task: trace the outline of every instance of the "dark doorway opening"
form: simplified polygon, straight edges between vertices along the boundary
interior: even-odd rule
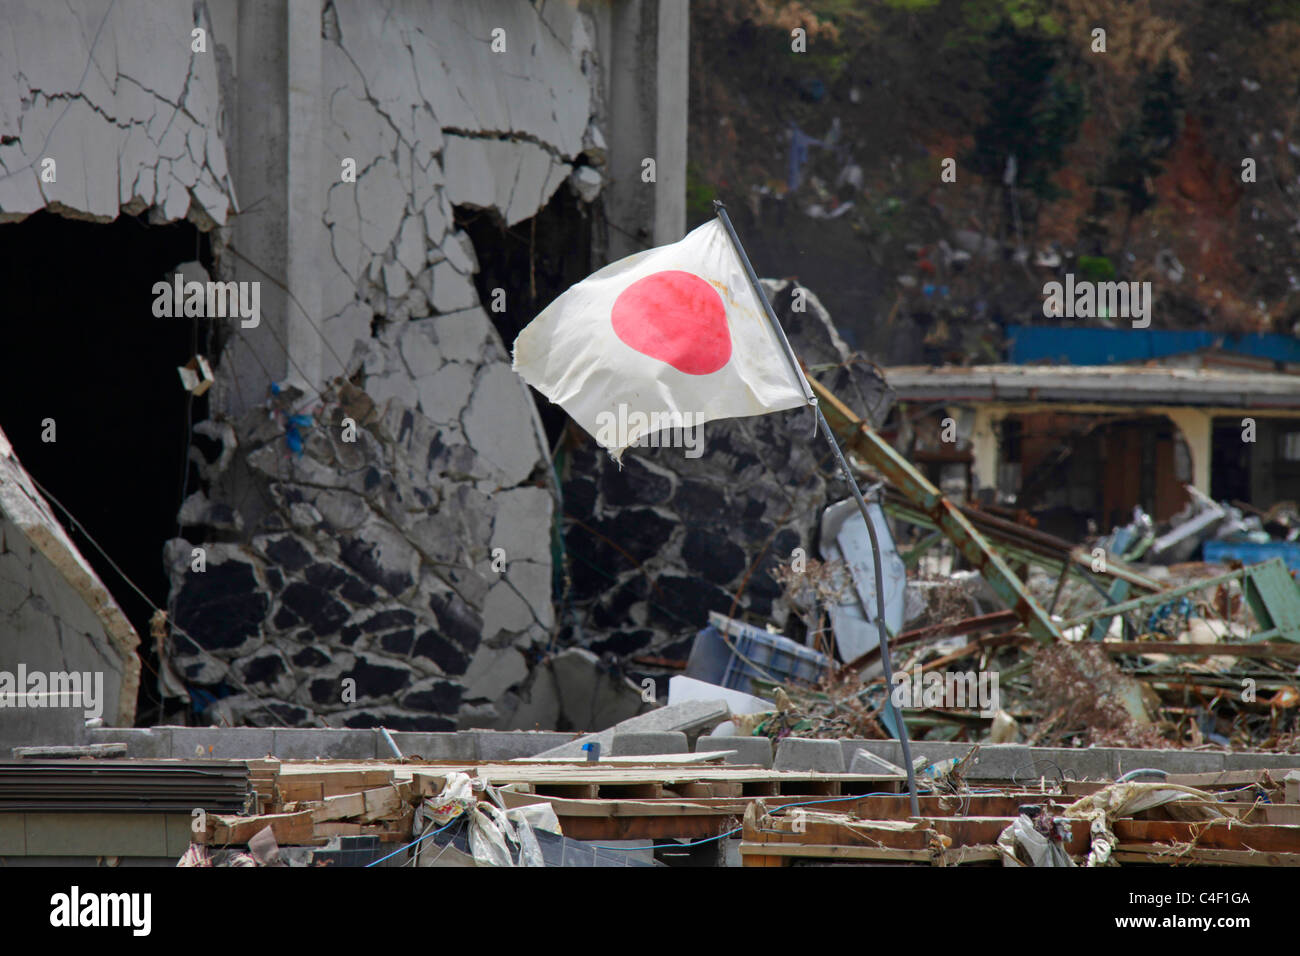
[[[1211,437],[1210,494],[1217,501],[1238,501],[1254,502],[1251,481],[1251,462],[1252,444],[1244,441],[1242,419],[1214,419]],[[1261,505],[1266,508],[1272,502]]]
[[[1183,486],[1192,480],[1190,453],[1179,429],[1164,415],[1110,422],[1099,431],[1102,468],[1102,531],[1132,522],[1134,506],[1139,506],[1158,523],[1168,521],[1186,505],[1189,497]]]
[[[569,287],[592,273],[592,217],[567,184],[561,186],[536,216],[509,227],[492,211],[467,207],[454,207],[454,223],[469,235],[480,264],[474,281],[481,301],[509,353],[517,334],[543,309]],[[562,409],[540,398],[536,402],[551,446],[557,442],[569,418]],[[494,312],[492,307],[495,289],[505,290],[505,311]]]
[[[153,317],[154,283],[170,279],[176,265],[197,260],[211,271],[210,239],[187,222],[151,226],[142,218],[122,216],[108,225],[76,221],[43,212],[0,228],[0,423],[25,468],[58,503],[50,503],[68,533],[140,634],[143,665],[137,711],[137,723],[150,725],[162,717],[157,685],[157,656],[148,630],[153,605],[167,607],[168,584],[162,553],[164,542],[178,534],[177,514],[185,492],[197,489],[198,477],[187,460],[192,425],[207,416],[207,397],[194,398],[183,388],[176,368],[208,349],[208,319]],[[54,419],[54,442],[43,441],[43,421]]]

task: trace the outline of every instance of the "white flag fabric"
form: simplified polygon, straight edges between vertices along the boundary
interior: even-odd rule
[[[528,384],[559,405],[618,460],[627,446],[666,427],[689,427],[718,419],[750,416],[800,406],[808,402],[720,221],[714,219],[672,244],[637,253],[609,265],[564,292],[521,331],[514,344],[514,368]]]

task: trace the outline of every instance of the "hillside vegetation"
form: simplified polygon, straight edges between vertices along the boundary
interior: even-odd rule
[[[697,0],[693,4],[689,208],[692,224],[710,216],[709,199],[726,199],[761,272],[798,278],[820,295],[851,342],[885,362],[986,362],[1002,358],[1006,324],[1044,322],[1042,285],[1061,276],[1153,282],[1153,327],[1298,334],[1300,324],[1300,2],[1145,0]],[[940,180],[945,158],[955,160],[956,182]],[[795,29],[805,31],[806,53],[792,50]],[[1123,319],[1075,320],[1119,325]]]

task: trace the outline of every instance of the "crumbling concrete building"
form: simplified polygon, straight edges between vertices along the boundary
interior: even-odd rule
[[[98,643],[130,617],[146,664],[146,696],[162,717],[166,699],[185,699],[201,719],[260,724],[374,726],[428,730],[519,725],[498,703],[527,701],[530,673],[556,637],[554,524],[560,501],[546,428],[531,395],[509,367],[509,342],[548,292],[608,260],[684,232],[687,6],[684,0],[455,0],[374,5],[356,0],[97,2],[67,6],[15,0],[0,23],[0,239],[9,307],[0,340],[0,425],[28,472],[41,479],[110,598],[91,609],[102,625],[77,630],[78,639]],[[67,596],[35,581],[35,564],[13,561],[15,594],[41,593],[54,620],[77,618]],[[25,617],[0,605],[0,666],[17,662]],[[547,273],[544,258],[563,259],[564,276]],[[186,364],[194,374],[187,392],[176,372]]]

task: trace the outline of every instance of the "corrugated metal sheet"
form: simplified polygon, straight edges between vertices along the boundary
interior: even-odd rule
[[[42,760],[0,760],[0,812],[45,811],[189,812],[198,807],[210,813],[235,813],[243,811],[248,787],[248,765],[241,761]]]

